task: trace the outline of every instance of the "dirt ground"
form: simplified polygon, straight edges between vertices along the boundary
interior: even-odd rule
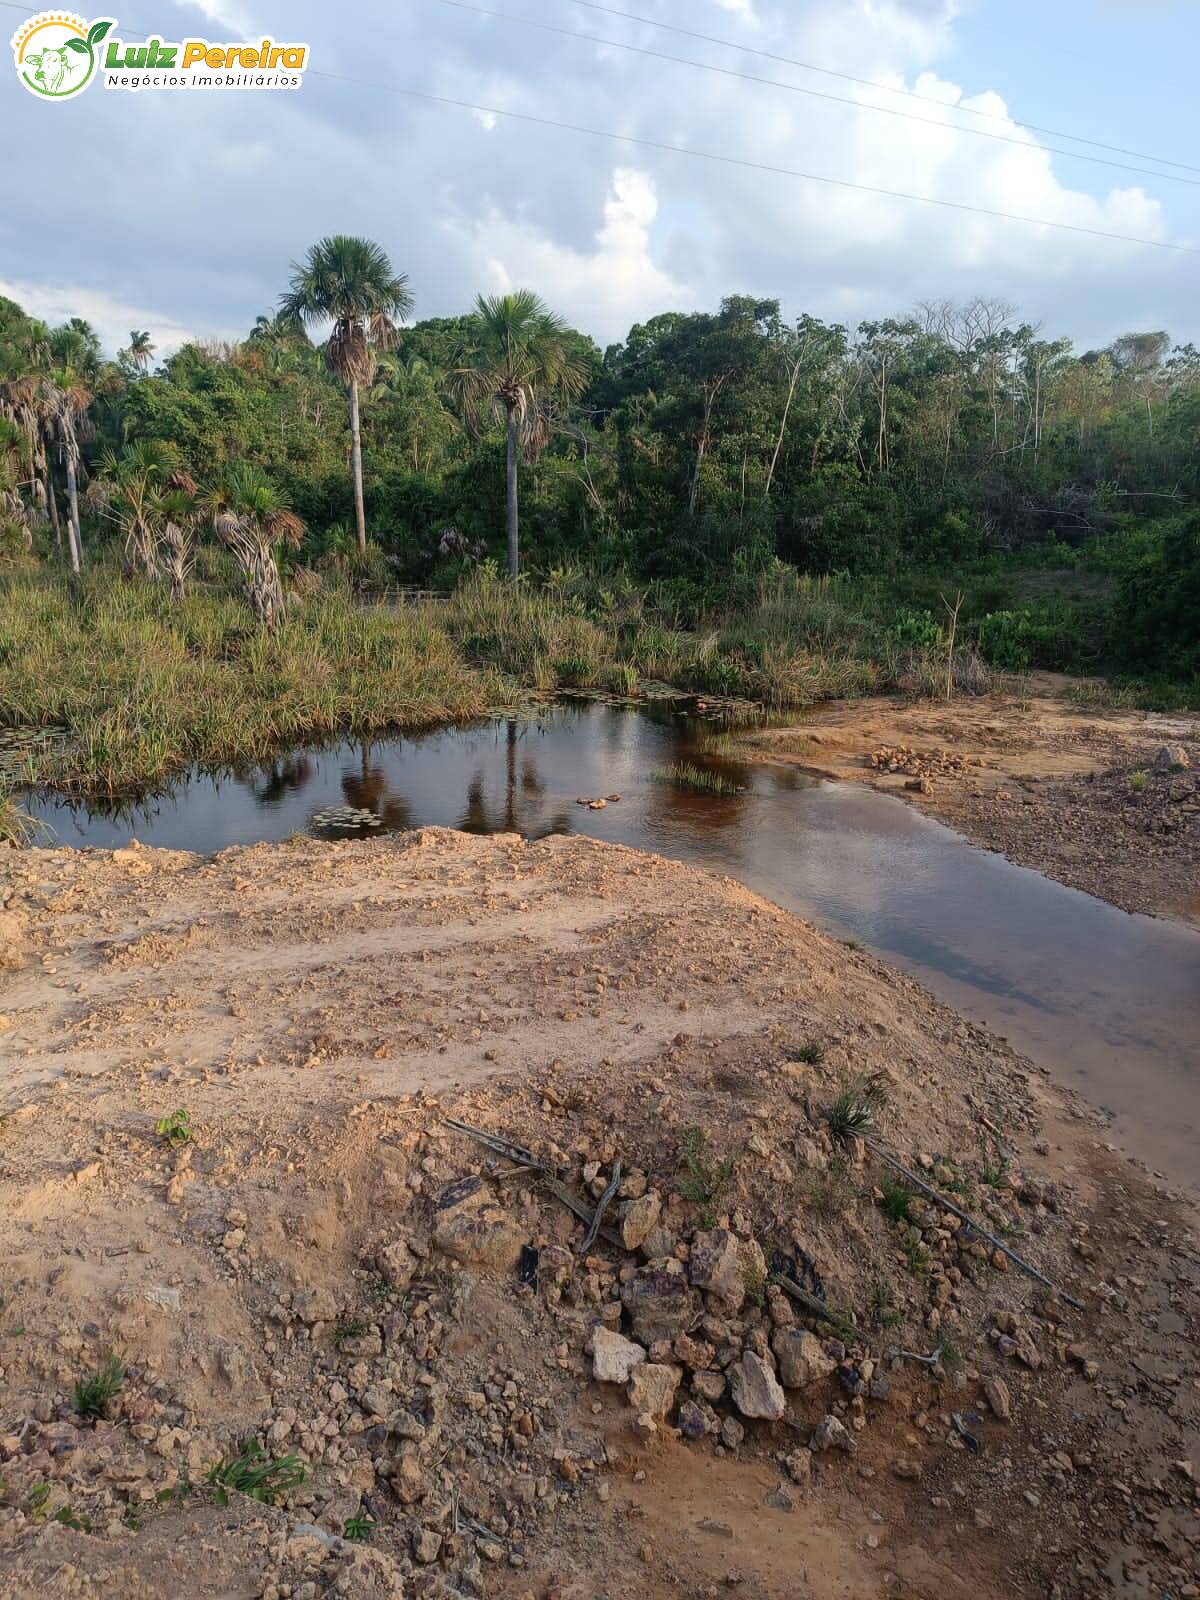
[[[740,1596],[747,1600],[989,1600],[1200,1596],[1200,1315],[1192,1213],[1103,1146],[1099,1120],[1006,1046],[870,956],[824,937],[729,880],[585,838],[483,839],[432,829],[383,841],[238,847],[211,859],[155,850],[13,852],[0,890],[0,1596],[105,1600],[464,1596],[543,1600]],[[597,1241],[540,1177],[549,1166],[586,1215],[618,1180]],[[121,1380],[93,1420],[76,1385],[113,1357]],[[993,1236],[895,1180],[885,1149]],[[527,1149],[516,1161],[445,1124],[449,1115]],[[1005,1244],[1083,1305],[1078,1311],[1011,1262]],[[268,1500],[247,1497],[254,1470],[281,1460]]]
[[[1036,673],[1022,692],[957,698],[952,702],[876,697],[820,708],[796,726],[759,731],[739,738],[739,750],[770,761],[787,760],[842,780],[865,781],[901,796],[988,849],[1128,910],[1172,917],[1200,927],[1200,723],[1194,717],[1092,707],[1068,696],[1069,679]],[[1175,755],[1182,751],[1189,766],[1158,758],[1164,747]]]

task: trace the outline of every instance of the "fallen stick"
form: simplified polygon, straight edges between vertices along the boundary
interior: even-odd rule
[[[578,1249],[578,1254],[585,1256],[592,1246],[599,1232],[606,1209],[615,1195],[621,1181],[622,1163],[618,1156],[614,1161],[610,1181],[600,1197],[586,1234]]]
[[[815,1318],[837,1324],[842,1320],[840,1315],[815,1295],[804,1289],[792,1278],[784,1274],[774,1274],[771,1280],[779,1285],[786,1294]]]
[[[971,1216],[926,1182],[868,1136],[860,1135],[865,1146],[943,1208],[955,1215],[1007,1257],[1024,1273],[1044,1285],[1068,1305],[1081,1311],[1086,1309],[1083,1303],[1067,1293],[1009,1247],[1003,1241],[976,1222]]]
[[[542,1172],[548,1170],[545,1166],[532,1152],[500,1136],[492,1134],[454,1118],[443,1118],[445,1125],[470,1137],[495,1152],[504,1156],[516,1164],[530,1167]]]
[[[557,1199],[569,1209],[583,1222],[589,1226],[594,1219],[592,1210],[568,1188],[549,1173],[543,1171],[541,1179],[544,1187]],[[625,1248],[622,1238],[610,1228],[600,1226],[597,1237],[622,1252]]]

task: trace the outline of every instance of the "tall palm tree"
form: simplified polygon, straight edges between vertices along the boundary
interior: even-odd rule
[[[550,310],[533,291],[523,290],[500,296],[478,297],[473,319],[472,342],[464,364],[455,374],[456,385],[470,422],[477,423],[483,410],[490,405],[504,420],[506,431],[506,521],[509,576],[516,579],[519,571],[518,450],[523,438],[527,449],[544,443],[547,430],[547,402],[555,397],[568,400],[579,394],[587,383],[587,366],[566,341],[567,324]]]
[[[91,483],[86,497],[88,504],[114,520],[125,533],[125,549],[128,562],[149,578],[161,575],[159,555],[160,536],[158,524],[149,512],[153,497],[177,487],[180,474],[178,451],[170,442],[157,439],[138,439],[125,446],[121,452],[105,451],[100,460],[98,474]]]
[[[304,525],[291,511],[286,496],[256,467],[245,465],[231,468],[209,496],[215,535],[231,551],[243,572],[249,601],[262,627],[276,629],[283,617],[284,595],[274,552],[276,544],[298,545]]]
[[[363,492],[359,389],[374,377],[376,353],[394,340],[396,322],[406,317],[414,305],[405,274],[396,275],[384,250],[371,240],[335,234],[311,247],[303,264],[293,264],[289,291],[281,300],[281,312],[288,320],[308,326],[333,323],[325,349],[327,365],[349,389],[354,497],[359,552],[366,553],[366,529]]]
[[[130,342],[126,353],[131,364],[140,371],[144,371],[155,351],[156,347],[151,338],[149,331],[132,330],[130,334]]]

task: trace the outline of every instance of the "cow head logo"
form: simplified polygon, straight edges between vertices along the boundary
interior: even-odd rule
[[[89,24],[74,14],[56,11],[39,13],[21,26],[11,41],[18,75],[25,87],[40,98],[58,100],[72,97],[88,86],[95,75],[100,61],[98,51],[101,41],[115,25],[115,18],[101,18]]]

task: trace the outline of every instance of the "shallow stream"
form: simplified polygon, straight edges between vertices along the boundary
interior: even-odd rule
[[[666,704],[645,708],[570,702],[544,708],[533,720],[501,720],[372,743],[299,750],[236,775],[193,772],[167,796],[106,811],[49,795],[29,805],[53,830],[55,844],[117,846],[135,836],[144,843],[209,853],[235,843],[282,839],[304,829],[328,837],[350,837],[436,824],[477,832],[516,831],[530,837],[577,831],[723,871],[836,936],[856,940],[916,977],[941,1000],[988,1026],[1116,1117],[1113,1140],[1180,1184],[1200,1185],[1200,935],[1171,923],[1129,914],[982,850],[894,798],[861,786],[820,781],[791,767],[741,764],[712,751],[712,724]],[[738,788],[725,794],[686,792],[653,776],[677,761],[689,761]],[[578,797],[615,795],[621,799],[596,812],[577,804]]]

